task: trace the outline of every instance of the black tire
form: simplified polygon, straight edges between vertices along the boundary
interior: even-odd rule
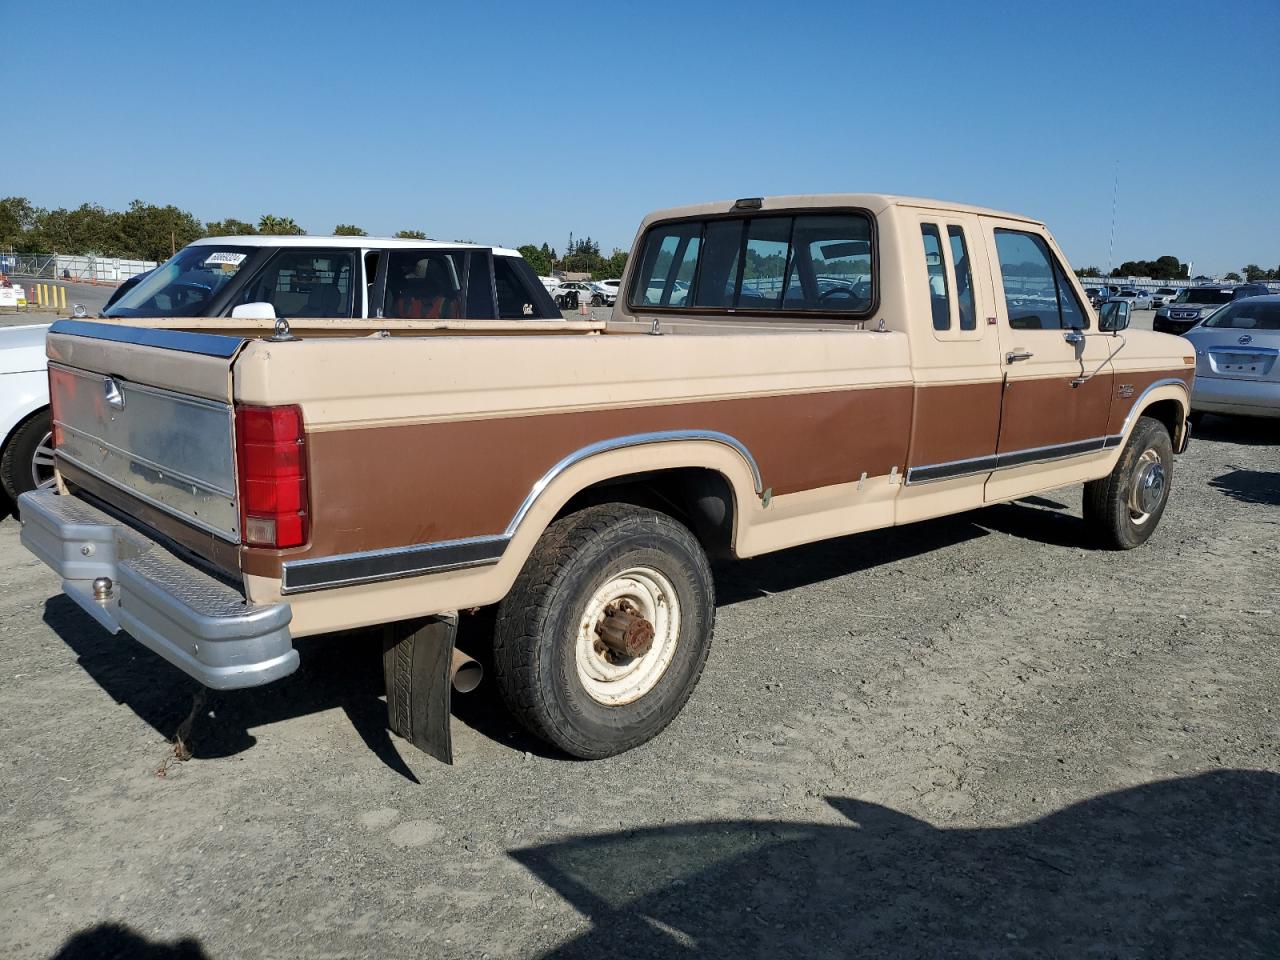
[[[610,503],[589,507],[554,522],[542,536],[506,598],[499,604],[494,634],[494,667],[497,685],[509,710],[532,733],[576,758],[596,759],[624,752],[654,738],[680,712],[697,684],[710,650],[715,616],[714,585],[705,553],[689,529],[667,515],[627,504]],[[628,703],[607,704],[587,690],[578,663],[579,626],[587,615],[587,605],[619,575],[637,568],[658,571],[672,588],[680,614],[670,661],[649,690]],[[659,650],[656,641],[648,656]]]
[[[1140,417],[1113,471],[1106,477],[1085,483],[1083,509],[1085,521],[1103,545],[1112,549],[1127,550],[1140,546],[1149,539],[1159,522],[1167,504],[1172,484],[1173,448],[1168,430],[1162,422],[1150,417]],[[1148,490],[1146,501],[1135,489],[1140,484]]]
[[[50,436],[51,428],[50,412],[47,408],[32,415],[14,431],[0,456],[0,485],[8,496],[15,501],[20,494],[35,489],[38,485],[35,473],[35,460],[37,452]],[[53,469],[49,466],[49,478]]]
[[[602,296],[598,294],[594,294],[591,299],[591,306],[595,307],[599,307],[604,305],[604,301]]]

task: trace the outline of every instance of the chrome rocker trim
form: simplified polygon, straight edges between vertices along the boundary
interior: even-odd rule
[[[282,564],[281,593],[285,595],[402,578],[496,564],[501,560],[506,547],[538,500],[554,480],[568,469],[593,456],[625,448],[674,441],[710,441],[729,447],[740,455],[750,470],[756,494],[763,494],[762,477],[757,463],[743,443],[730,435],[710,430],[681,430],[645,433],[614,438],[587,445],[562,458],[537,481],[518,508],[502,534],[435,542],[331,556],[286,561]]]

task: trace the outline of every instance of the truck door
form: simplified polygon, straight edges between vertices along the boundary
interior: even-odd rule
[[[1109,358],[1114,338],[1098,335],[1095,319],[1047,234],[1032,223],[983,218],[996,295],[997,322],[1004,373],[996,472],[988,483],[986,499],[996,501],[1071,480],[1072,465],[1098,456],[1105,447],[1113,377]],[[1062,460],[1067,472],[1035,465]]]

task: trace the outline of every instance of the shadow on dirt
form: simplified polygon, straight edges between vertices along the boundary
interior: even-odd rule
[[[1209,480],[1209,486],[1242,503],[1272,506],[1280,506],[1280,473],[1239,469],[1234,470]]]
[[[187,938],[168,944],[150,941],[121,924],[103,923],[72,935],[51,958],[51,960],[209,960],[208,955],[196,940]]]
[[[1190,454],[1194,452],[1194,446],[1197,441],[1212,441],[1245,445],[1280,445],[1280,419],[1225,416],[1200,414],[1193,430]]]
[[[63,594],[47,599],[43,619],[76,654],[80,665],[115,702],[125,704],[167,739],[172,739],[191,712],[195,695],[203,689],[206,699],[183,740],[194,760],[232,756],[255,746],[256,739],[250,730],[295,717],[341,708],[365,744],[387,767],[414,783],[420,781],[405,762],[387,725],[380,638],[372,632],[295,639],[301,662],[297,672],[265,687],[226,691],[206,690],[196,681],[126,635],[110,636]],[[456,718],[514,749],[542,753],[549,749],[523,731],[503,708],[493,684],[489,683],[467,696],[455,695],[453,703]],[[470,620],[464,617],[458,640],[459,647],[480,650]],[[399,749],[411,749],[401,740]]]
[[[594,928],[549,955],[558,958],[701,956],[710,958],[965,957],[1280,957],[1280,775],[1257,771],[1220,771],[1195,777],[1158,782],[1093,798],[1024,825],[989,829],[941,829],[883,806],[851,799],[827,798],[850,822],[842,826],[766,821],[709,822],[580,838],[510,854],[590,919]]]

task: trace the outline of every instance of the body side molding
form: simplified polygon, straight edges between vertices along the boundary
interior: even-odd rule
[[[594,456],[625,448],[677,441],[710,441],[726,446],[738,453],[750,471],[757,496],[763,493],[763,481],[758,465],[745,445],[734,437],[717,431],[703,430],[675,430],[629,435],[592,443],[565,456],[548,470],[533,486],[501,534],[419,544],[283,562],[281,573],[281,594],[288,594],[396,579],[495,564],[500,561],[507,546],[534,505],[556,478],[575,465]]]

